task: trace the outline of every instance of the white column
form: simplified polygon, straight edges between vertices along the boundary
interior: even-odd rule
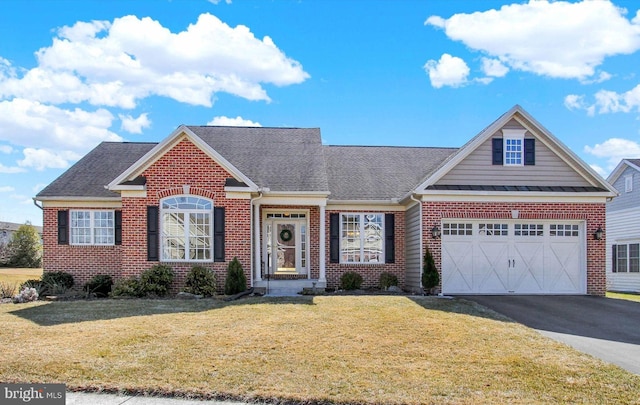
[[[318,282],[326,282],[326,272],[325,266],[326,246],[325,223],[326,212],[325,214],[325,206],[321,205],[320,207],[319,241],[319,278]]]
[[[255,272],[254,281],[262,281],[261,274],[261,261],[261,246],[262,242],[260,236],[260,204],[256,203],[254,206],[254,231],[254,239],[255,243],[254,250],[254,266]]]

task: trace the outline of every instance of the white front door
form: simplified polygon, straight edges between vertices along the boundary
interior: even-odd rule
[[[442,284],[443,294],[586,294],[585,240],[582,223],[573,221],[543,222],[520,220],[506,220],[502,221],[488,220],[461,221],[457,220],[442,220]]]
[[[308,274],[308,257],[307,226],[306,219],[297,219],[267,218],[265,225],[265,237],[266,269],[268,275],[304,275]]]

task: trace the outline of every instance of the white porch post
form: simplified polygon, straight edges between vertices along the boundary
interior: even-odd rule
[[[262,242],[260,236],[260,204],[256,203],[254,206],[254,231],[254,239],[255,243],[254,250],[254,267],[255,271],[254,280],[257,281],[262,281],[261,274],[261,244]]]
[[[325,219],[326,215],[325,210],[325,206],[321,204],[320,208],[319,241],[319,278],[318,282],[326,282],[326,273],[325,264],[326,248],[325,225]]]

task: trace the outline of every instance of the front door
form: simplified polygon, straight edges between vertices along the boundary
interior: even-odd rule
[[[307,227],[306,220],[294,219],[268,218],[266,222],[265,242],[266,244],[266,260],[267,274],[272,275],[307,275]]]

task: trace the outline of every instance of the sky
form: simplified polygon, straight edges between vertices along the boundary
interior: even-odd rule
[[[629,0],[564,1],[432,0],[109,0],[1,0],[0,5],[0,221],[42,225],[42,213],[31,198],[102,141],[160,142],[181,124],[320,128],[323,142],[330,145],[461,146],[517,103],[605,178],[623,158],[640,158],[640,2]]]

